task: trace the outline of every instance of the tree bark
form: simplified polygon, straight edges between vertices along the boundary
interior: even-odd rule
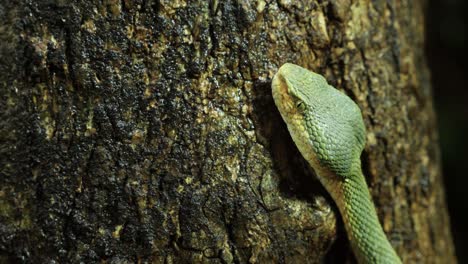
[[[340,263],[353,261],[338,211],[295,147],[272,100],[270,87],[273,74],[284,62],[292,62],[323,74],[330,83],[350,95],[362,109],[367,129],[367,143],[362,159],[366,176],[384,229],[404,263],[456,263],[443,188],[429,76],[423,50],[424,33],[423,0],[255,1],[242,0],[234,1],[105,0],[101,1],[28,0],[24,1],[1,1],[0,9],[0,262],[76,263],[80,262],[229,263]]]

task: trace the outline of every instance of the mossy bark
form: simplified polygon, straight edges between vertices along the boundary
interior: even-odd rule
[[[405,263],[455,263],[442,182],[428,71],[423,53],[423,0],[336,1],[231,1],[107,0],[99,1],[29,0],[0,2],[0,261],[60,262],[243,263],[305,263],[353,261],[339,215],[332,201],[309,170],[290,138],[270,95],[271,77],[284,62],[292,62],[323,74],[331,84],[349,94],[362,109],[368,133],[368,141],[362,158],[367,179],[386,233]]]

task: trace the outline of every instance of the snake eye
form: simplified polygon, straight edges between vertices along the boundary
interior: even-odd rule
[[[296,106],[299,112],[301,112],[305,111],[305,103],[302,101],[300,100],[296,102]]]

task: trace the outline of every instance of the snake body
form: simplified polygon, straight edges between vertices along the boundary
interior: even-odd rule
[[[348,96],[329,85],[322,76],[294,64],[286,63],[278,71],[272,80],[272,92],[275,103],[280,112],[293,140],[301,153],[313,169],[322,184],[334,200],[342,217],[352,249],[359,263],[402,263],[388,240],[380,224],[364,177],[361,168],[360,156],[365,144],[365,128],[360,109]]]

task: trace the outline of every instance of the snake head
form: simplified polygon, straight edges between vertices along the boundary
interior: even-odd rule
[[[360,156],[365,144],[365,129],[360,109],[348,96],[329,85],[322,76],[294,64],[286,63],[278,71],[272,80],[272,92],[274,100],[281,114],[296,145],[303,156],[315,170],[324,170],[345,177],[349,174],[356,164],[360,165]]]
[[[289,118],[290,118],[298,114],[298,118],[306,108],[311,105],[306,103],[313,101],[316,96],[314,92],[328,85],[325,79],[320,75],[305,69],[301,67],[290,63],[286,63],[279,69],[272,82],[272,91],[275,102],[281,113],[287,113]],[[311,89],[306,87],[311,86]]]

